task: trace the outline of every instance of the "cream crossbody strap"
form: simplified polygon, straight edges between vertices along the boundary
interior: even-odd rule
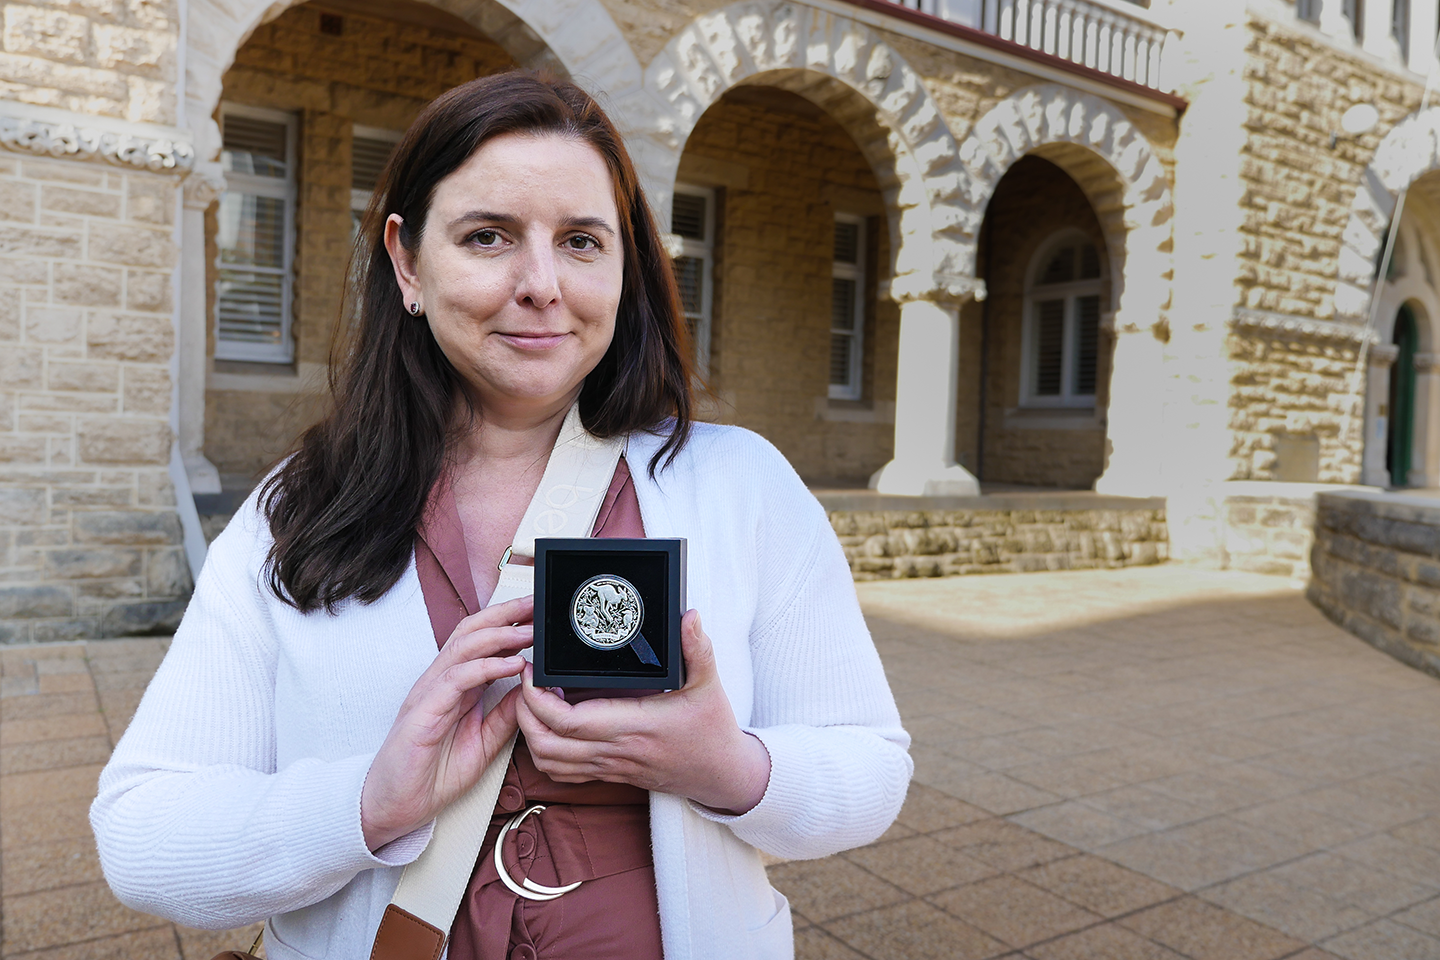
[[[515,743],[513,736],[471,790],[444,810],[437,819],[432,838],[422,855],[406,868],[390,904],[410,917],[396,916],[388,909],[376,938],[373,960],[406,960],[410,957],[437,957],[439,951],[411,949],[427,941],[417,929],[406,929],[412,919],[421,921],[444,942],[462,900],[490,822]],[[589,537],[625,446],[624,437],[601,441],[584,430],[577,405],[568,412],[538,488],[518,528],[515,540],[506,554],[490,605],[533,594],[534,566],[508,562],[513,555],[534,557],[536,537]],[[487,711],[518,681],[512,678],[492,684],[482,701]]]

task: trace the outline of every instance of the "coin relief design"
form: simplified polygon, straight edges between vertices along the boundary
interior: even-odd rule
[[[595,649],[612,650],[621,648],[632,642],[639,633],[644,614],[644,607],[639,592],[630,582],[619,576],[604,574],[587,579],[576,591],[570,604],[570,618],[573,629],[582,642]]]

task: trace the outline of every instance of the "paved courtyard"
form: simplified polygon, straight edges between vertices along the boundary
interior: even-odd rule
[[[1440,683],[1378,653],[1321,618],[1288,580],[1167,566],[1120,571],[1020,575],[860,584],[862,599],[914,740],[917,777],[899,822],[875,845],[822,861],[775,863],[770,874],[795,907],[798,955],[815,960],[1008,957],[1014,960],[1319,960],[1440,959]],[[4,957],[65,960],[209,959],[218,949],[248,944],[249,936],[184,930],[118,906],[102,883],[84,815],[99,769],[163,652],[162,640],[132,640],[0,650],[0,888]]]

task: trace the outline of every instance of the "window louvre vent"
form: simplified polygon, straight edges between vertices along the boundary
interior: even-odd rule
[[[1038,396],[1059,396],[1061,391],[1064,333],[1065,300],[1048,300],[1037,303],[1036,342],[1036,371],[1034,392]]]
[[[833,259],[837,262],[849,264],[857,264],[860,239],[860,225],[854,222],[839,221],[835,222],[834,240],[834,255]]]
[[[854,279],[832,278],[832,329],[839,331],[851,331],[855,328],[857,285]]]
[[[377,186],[386,164],[396,146],[395,142],[373,138],[356,136],[353,140],[352,155],[352,189],[372,192]]]
[[[672,211],[672,231],[684,238],[703,241],[706,233],[706,198],[703,196],[678,193],[673,196]]]
[[[679,287],[683,310],[687,316],[700,316],[703,308],[703,259],[696,257],[680,257],[673,261],[676,280]]]
[[[235,114],[225,114],[224,121],[222,164],[226,172],[281,178],[287,176],[287,128],[286,124]]]
[[[851,336],[832,334],[831,339],[830,362],[830,384],[840,386],[848,385],[850,381],[851,361],[851,352],[854,340]]]

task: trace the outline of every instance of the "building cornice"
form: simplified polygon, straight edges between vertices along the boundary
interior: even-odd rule
[[[1235,333],[1269,336],[1302,337],[1307,339],[1359,342],[1367,338],[1366,330],[1363,326],[1339,321],[1307,318],[1266,311],[1236,307],[1228,324]],[[1368,338],[1373,343],[1377,339],[1372,331]]]
[[[96,162],[131,169],[183,175],[194,167],[194,151],[189,132],[177,128],[82,114],[55,108],[10,101],[0,101],[0,148],[32,156],[64,158]]]

